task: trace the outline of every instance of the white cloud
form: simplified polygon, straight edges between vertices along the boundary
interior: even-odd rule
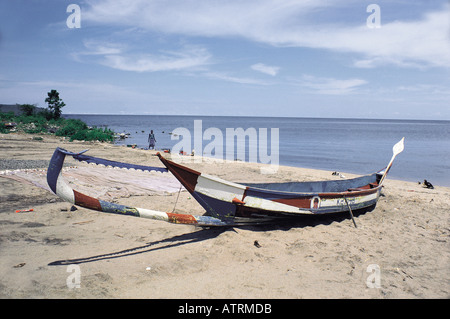
[[[148,54],[115,55],[106,55],[102,63],[107,66],[113,68],[126,71],[147,72],[182,70],[197,68],[203,67],[208,64],[211,56],[205,49],[189,49],[176,52],[166,52],[157,56]]]
[[[417,20],[384,22],[382,13],[381,28],[375,29],[368,28],[365,23],[366,12],[361,12],[360,24],[351,26],[340,22],[328,21],[321,23],[321,14],[342,5],[332,1],[323,0],[311,1],[291,1],[262,0],[257,2],[250,0],[212,0],[208,1],[194,0],[151,1],[146,0],[88,0],[86,9],[83,9],[83,19],[88,23],[129,26],[137,27],[152,31],[189,36],[220,37],[240,37],[255,41],[278,46],[286,46],[316,48],[342,52],[356,53],[362,56],[355,64],[356,67],[372,67],[385,64],[393,64],[405,67],[421,65],[450,67],[450,44],[448,32],[450,27],[449,6],[445,6],[440,10],[426,13]]]
[[[79,54],[92,55],[105,55],[120,54],[125,48],[126,47],[122,44],[106,42],[102,42],[91,40],[84,40],[83,43],[87,50],[87,51],[82,52]]]
[[[202,75],[212,79],[222,80],[224,81],[242,84],[263,85],[270,85],[270,83],[266,81],[258,80],[258,79],[242,77],[230,76],[230,75],[218,72],[207,72],[202,74]]]
[[[404,85],[394,88],[398,91],[406,92],[410,94],[425,95],[431,99],[438,98],[443,98],[448,99],[450,95],[450,88],[444,85],[438,84],[418,84],[414,85]]]
[[[327,78],[317,77],[309,75],[304,75],[301,80],[297,81],[300,86],[307,89],[311,93],[323,94],[330,95],[339,95],[348,94],[353,92],[359,87],[368,83],[366,80],[360,79],[343,79]]]
[[[445,10],[438,12],[426,13],[421,20],[406,22],[402,22],[398,21],[390,23],[382,24],[380,29],[357,29],[349,30],[348,34],[353,40],[346,43],[347,49],[363,54],[365,57],[354,64],[358,67],[373,67],[385,64],[394,64],[403,67],[416,67],[420,68],[428,66],[435,66],[450,67],[450,39],[448,31],[450,28],[449,12]],[[335,40],[338,41],[343,40],[343,34]]]
[[[210,63],[211,54],[204,48],[197,46],[193,46],[185,45],[177,51],[161,51],[156,54],[152,54],[141,52],[125,46],[121,44],[96,41],[91,39],[83,42],[87,50],[73,54],[74,58],[78,61],[92,61],[108,67],[125,71],[146,72],[169,71],[174,71],[200,68]]]
[[[323,0],[307,1],[288,0],[283,1],[273,0],[263,0],[256,2],[252,0],[173,0],[169,1],[151,0],[88,0],[86,9],[83,9],[83,20],[100,24],[131,25],[150,30],[188,35],[211,36],[241,36],[246,37],[252,34],[258,34],[267,27],[272,27],[281,22],[285,22],[289,19],[296,19],[297,14],[308,13],[307,9],[323,6],[330,1]]]
[[[260,63],[258,63],[253,65],[252,64],[251,68],[256,71],[273,76],[276,76],[279,71],[280,68],[278,67],[272,66],[268,66],[264,64]]]
[[[120,44],[89,39],[90,40],[84,40],[83,43],[85,50],[77,52],[73,52],[70,54],[72,58],[79,62],[83,62],[88,57],[102,56],[109,55],[114,55],[122,53],[126,47],[122,44]]]

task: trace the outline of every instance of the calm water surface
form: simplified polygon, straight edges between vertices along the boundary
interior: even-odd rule
[[[178,128],[187,128],[194,139],[194,120],[202,120],[202,132],[209,128],[218,128],[225,138],[227,128],[243,128],[268,129],[268,146],[271,141],[270,128],[279,128],[279,164],[284,165],[362,174],[367,174],[385,167],[391,158],[393,145],[405,136],[405,150],[398,156],[389,174],[390,178],[419,182],[426,179],[435,185],[450,186],[450,121],[388,120],[356,119],[283,118],[255,117],[172,116],[153,115],[80,115],[70,114],[63,117],[81,119],[90,126],[107,127],[118,133],[130,133],[129,138],[116,141],[117,144],[135,144],[143,149],[148,147],[147,137],[152,128],[157,138],[156,149],[171,148],[181,140],[173,140],[173,134],[168,134]],[[203,140],[203,148],[211,142],[208,140]],[[248,160],[248,143],[246,143],[247,151],[246,160]],[[271,154],[270,148],[266,154]]]

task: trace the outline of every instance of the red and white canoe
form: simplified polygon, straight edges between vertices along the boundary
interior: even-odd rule
[[[120,214],[166,221],[174,223],[193,224],[204,226],[224,226],[259,223],[309,214],[326,214],[363,209],[369,207],[375,207],[380,196],[381,189],[386,176],[390,169],[396,156],[403,151],[404,147],[404,138],[393,147],[393,155],[387,167],[383,170],[372,174],[350,179],[310,182],[264,183],[252,183],[240,184],[224,180],[217,177],[199,172],[169,160],[158,153],[159,158],[166,168],[142,166],[112,161],[85,155],[84,152],[74,153],[58,148],[56,149],[50,162],[47,177],[48,183],[53,192],[65,200],[77,205],[102,212]],[[61,174],[61,170],[66,154],[78,160],[115,167],[139,169],[149,171],[168,171],[172,173],[205,210],[206,214],[202,216],[197,216],[186,214],[176,214],[125,206],[100,200],[78,192],[70,187],[64,180]]]
[[[245,220],[255,222],[259,220],[290,217],[307,214],[321,214],[357,210],[369,207],[375,206],[379,198],[384,179],[392,165],[394,159],[404,148],[403,139],[394,146],[394,155],[386,169],[372,174],[351,179],[309,182],[265,183],[252,183],[240,184],[227,181],[217,177],[196,171],[169,160],[158,154],[160,159],[166,167],[183,185],[203,207],[208,215],[230,223],[239,220]]]

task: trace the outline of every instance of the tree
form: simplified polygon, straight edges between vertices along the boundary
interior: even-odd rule
[[[59,93],[55,90],[50,90],[52,91],[48,92],[48,96],[45,100],[48,104],[48,108],[52,114],[54,119],[59,119],[61,115],[61,108],[65,106],[65,103],[59,97]]]
[[[36,107],[36,105],[28,104],[23,104],[19,106],[23,114],[27,116],[30,116],[34,114]]]

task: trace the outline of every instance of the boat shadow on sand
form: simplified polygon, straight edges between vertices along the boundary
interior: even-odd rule
[[[338,222],[339,223],[347,220],[352,221],[351,215],[349,211],[344,211],[342,212],[338,212],[326,214],[319,214],[303,215],[299,217],[285,218],[276,222],[266,224],[238,227],[254,231],[289,230],[293,228],[315,227],[321,225],[328,225],[334,222]],[[352,211],[353,217],[357,217],[366,213],[375,210],[376,204],[373,205],[365,208]]]
[[[293,228],[315,227],[319,225],[328,225],[334,222],[352,221],[348,211],[339,213],[316,215],[304,215],[300,217],[285,219],[269,224],[233,226],[227,227],[203,227],[199,230],[148,243],[140,246],[118,251],[80,258],[59,260],[51,262],[47,265],[52,266],[57,266],[75,264],[80,264],[126,257],[150,252],[165,249],[196,243],[214,238],[227,231],[232,231],[236,228],[244,229],[257,232],[262,231],[283,230],[287,231]],[[354,218],[364,214],[374,209],[375,205],[367,208],[353,211]]]
[[[139,246],[119,251],[86,257],[81,258],[60,260],[49,263],[48,266],[53,266],[88,263],[103,260],[107,260],[131,256],[150,252],[195,243],[214,238],[229,229],[227,228],[221,228],[204,229],[175,236],[161,240],[152,242]]]

